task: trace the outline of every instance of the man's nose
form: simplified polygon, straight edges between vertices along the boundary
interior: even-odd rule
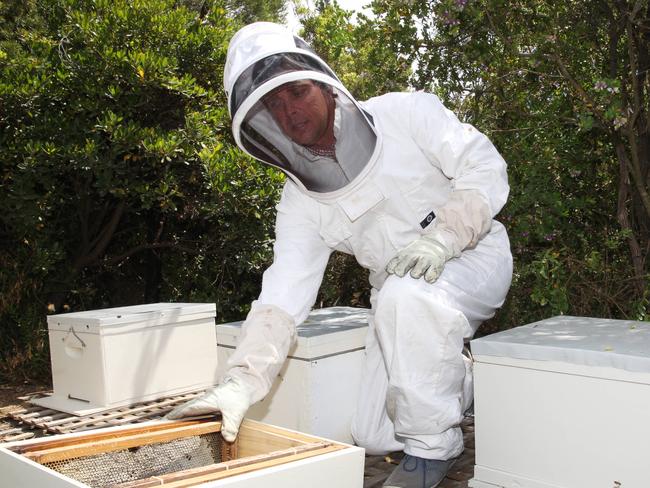
[[[295,103],[289,100],[290,101],[285,102],[284,107],[285,113],[287,116],[291,116],[295,115],[298,109],[298,105]]]

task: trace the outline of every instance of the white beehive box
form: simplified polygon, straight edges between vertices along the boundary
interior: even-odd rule
[[[34,400],[36,404],[57,410],[80,415],[88,414],[109,408],[151,400],[165,396],[210,386],[216,383],[217,361],[215,322],[215,303],[157,303],[54,315],[48,317],[48,323],[53,385],[54,392],[52,396]]]
[[[302,434],[244,419],[236,444],[225,444],[219,433],[220,421],[153,422],[29,440],[0,444],[0,487],[18,488],[145,488],[156,486],[179,488],[199,487],[264,488],[306,487],[315,488],[363,488],[364,449]]]
[[[355,409],[365,358],[365,337],[367,330],[367,309],[347,307],[331,307],[313,311],[305,322],[297,328],[297,341],[270,392],[261,402],[251,407],[247,414],[248,418],[344,442],[352,442],[350,431],[351,420]],[[225,372],[228,359],[233,352],[239,338],[242,322],[217,325],[217,335],[220,375]]]
[[[475,488],[650,488],[650,358],[650,323],[565,316],[559,316],[474,340],[471,344],[474,360],[476,465],[474,476],[468,486]]]

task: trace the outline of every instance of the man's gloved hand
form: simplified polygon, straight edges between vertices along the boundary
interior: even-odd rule
[[[442,243],[433,237],[425,235],[414,241],[396,254],[389,262],[386,267],[386,272],[402,277],[410,270],[410,274],[413,278],[418,279],[423,276],[425,280],[429,283],[435,282],[442,272],[445,264],[453,255],[451,251]]]
[[[237,435],[242,420],[250,405],[250,395],[249,390],[240,378],[228,377],[223,383],[208,391],[200,397],[192,400],[172,410],[164,417],[170,420],[219,412],[222,414],[222,423],[221,432],[224,439],[229,442],[233,442]]]

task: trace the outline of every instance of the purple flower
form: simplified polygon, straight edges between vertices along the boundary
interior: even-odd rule
[[[460,22],[457,18],[453,17],[451,13],[449,11],[445,11],[442,15],[442,20],[443,24],[448,26],[455,25],[459,24]]]

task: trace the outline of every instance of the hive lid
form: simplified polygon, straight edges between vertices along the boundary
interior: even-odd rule
[[[631,321],[569,316],[557,316],[551,318],[497,333],[471,341],[472,353],[476,356],[487,356],[546,361],[552,361],[589,366],[606,367],[635,372],[650,372],[650,322]]]
[[[73,326],[76,332],[101,333],[108,330],[122,329],[129,326],[144,327],[150,327],[173,323],[178,323],[205,318],[214,317],[216,313],[216,305],[212,303],[152,303],[132,306],[109,308],[53,315],[47,317],[49,331],[56,330],[68,331]]]
[[[311,360],[328,355],[339,354],[364,349],[367,326],[368,309],[349,307],[330,307],[313,310],[308,317],[297,329],[297,339],[296,343],[289,353],[290,357]],[[219,346],[235,347],[239,336],[243,322],[235,322],[217,325],[217,341]]]

